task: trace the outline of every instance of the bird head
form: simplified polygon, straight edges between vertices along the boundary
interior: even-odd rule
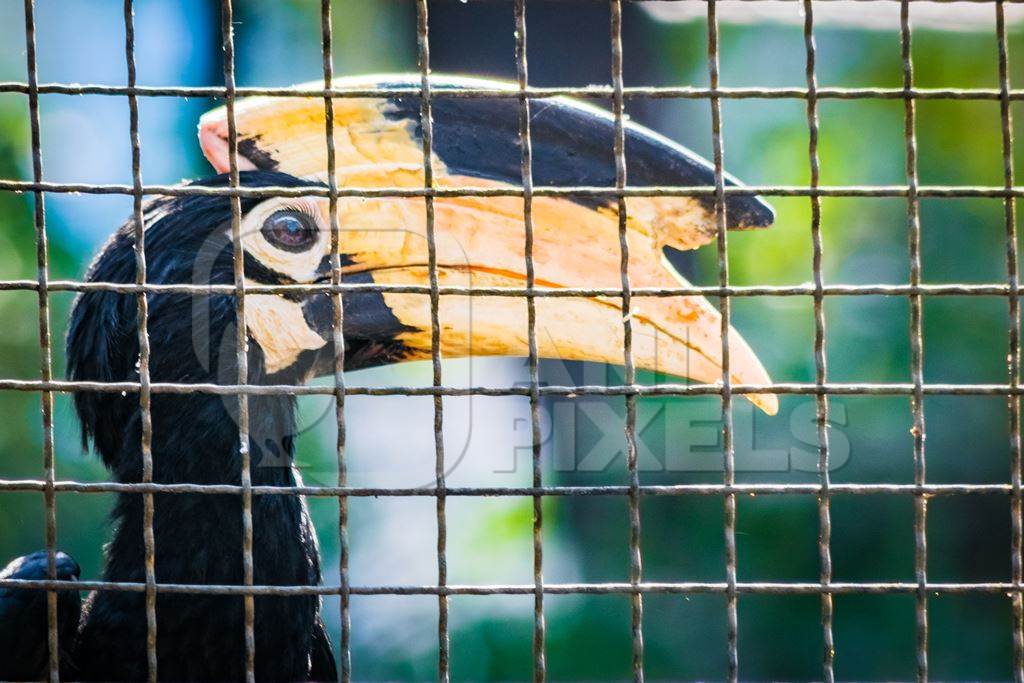
[[[489,81],[436,77],[432,129],[433,186],[438,189],[469,187],[482,190],[475,196],[438,195],[431,205],[437,285],[442,288],[525,288],[528,282],[523,198],[506,190],[523,183],[518,97],[480,98],[445,96],[444,89],[468,85],[503,90],[511,86]],[[427,201],[411,192],[397,197],[382,190],[374,196],[340,196],[336,204],[341,282],[389,286],[382,291],[346,291],[342,311],[346,370],[431,357],[430,237]],[[531,204],[533,278],[537,288],[605,291],[535,299],[537,351],[540,357],[622,364],[624,341],[622,298],[607,291],[623,287],[618,200],[602,193],[537,193]],[[423,189],[425,180],[420,96],[398,94],[332,100],[337,187]],[[242,187],[327,187],[326,105],[322,97],[256,98],[236,103],[237,159]],[[241,199],[241,240],[246,285],[307,285],[332,281],[331,201],[321,196],[246,196]],[[328,292],[276,291],[246,294],[244,324],[250,341],[250,381],[295,382],[333,370],[335,310]],[[144,215],[147,280],[152,283],[232,284],[231,199],[222,195],[162,198],[147,204]],[[234,295],[149,294],[153,381],[233,381]],[[635,366],[708,383],[722,382],[721,318],[703,296],[634,296],[629,316]],[[535,186],[615,188],[615,121],[605,112],[567,99],[551,98],[531,102],[532,177]],[[628,196],[623,241],[630,255],[626,273],[631,288],[676,288],[690,286],[667,262],[666,249],[691,250],[713,241],[718,231],[714,196]],[[68,340],[72,378],[116,381],[138,377],[134,295],[90,291],[78,299]],[[525,296],[441,294],[437,314],[442,357],[529,354]],[[715,174],[709,163],[666,138],[626,120],[624,132],[628,186],[714,186]],[[134,229],[131,220],[109,242],[88,272],[90,281],[135,282]],[[230,145],[226,110],[217,109],[202,117],[198,132],[204,154],[221,175],[191,185],[197,187],[226,187]],[[730,193],[725,201],[727,227],[736,230],[768,227],[775,216],[758,197]],[[730,381],[745,384],[768,384],[768,374],[738,332],[729,331]],[[418,87],[418,78],[387,76],[346,80],[336,86],[387,89]],[[778,410],[774,394],[747,396],[769,414]]]

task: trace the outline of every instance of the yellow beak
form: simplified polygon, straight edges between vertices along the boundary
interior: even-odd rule
[[[505,89],[513,86],[489,81],[437,77],[434,103],[434,187],[506,188],[521,184],[518,133],[519,99],[446,97],[442,89],[459,86]],[[434,200],[436,249],[439,286],[525,288],[526,264],[523,198],[514,196],[439,197]],[[561,195],[532,198],[533,256],[537,289],[620,289],[620,256],[618,215],[614,201]],[[419,97],[397,94],[386,98],[334,98],[336,177],[340,188],[424,187]],[[381,285],[422,285],[429,283],[425,201],[420,197],[341,197],[337,202],[344,275],[360,273]],[[705,298],[697,296],[632,298],[633,357],[636,367],[709,383],[722,382],[721,316]],[[531,103],[535,185],[614,187],[613,120],[603,111],[558,97]],[[273,170],[326,180],[325,106],[322,98],[252,98],[237,102],[235,113],[240,170]],[[628,275],[631,288],[669,288],[690,286],[667,262],[664,248],[693,249],[715,240],[716,224],[712,197],[628,197],[627,202]],[[540,357],[622,364],[624,328],[619,296],[537,297],[537,344]],[[446,357],[474,355],[528,355],[526,302],[523,296],[471,296],[447,294],[440,296],[441,353]],[[713,186],[714,173],[706,161],[650,131],[628,122],[625,141],[630,186]],[[425,294],[384,292],[384,303],[404,328],[397,338],[415,357],[430,357],[430,299]],[[227,116],[223,107],[202,116],[199,133],[204,153],[219,172],[228,169]],[[769,375],[738,332],[729,331],[730,381],[735,384],[769,384]],[[730,229],[766,227],[773,221],[772,210],[755,197],[730,195],[725,205]],[[384,76],[343,80],[335,86],[361,88],[418,85],[418,77]],[[775,394],[752,394],[747,397],[770,415],[778,411]],[[326,217],[329,202],[318,202]]]

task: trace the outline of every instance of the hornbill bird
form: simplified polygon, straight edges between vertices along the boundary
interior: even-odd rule
[[[522,183],[518,97],[476,98],[444,96],[443,89],[461,86],[512,87],[488,81],[432,76],[434,187],[506,188]],[[238,494],[160,492],[154,493],[155,577],[159,584],[243,585],[243,502]],[[381,96],[333,99],[337,186],[422,188],[425,184],[420,96],[382,92]],[[526,282],[522,196],[439,196],[433,201],[438,284],[522,288]],[[151,396],[153,481],[162,484],[240,484],[242,480],[236,397],[205,393],[156,393]],[[152,382],[236,384],[236,300],[222,289],[206,294],[160,291],[147,293]],[[591,196],[545,195],[532,198],[533,254],[537,287],[617,288],[621,286],[618,204]],[[295,97],[241,99],[235,109],[240,185],[247,187],[307,187],[327,181],[324,99]],[[296,384],[334,371],[332,295],[322,289],[315,292],[252,293],[245,296],[248,375],[251,384]],[[260,197],[240,198],[245,281],[249,286],[331,282],[330,201],[323,197]],[[145,254],[150,284],[233,284],[232,199],[208,193],[158,198],[144,206]],[[339,198],[340,260],[343,282],[422,286],[429,282],[424,198],[383,195]],[[158,676],[164,680],[239,680],[245,674],[244,608],[241,596],[159,591],[156,603]],[[533,101],[530,121],[535,185],[615,187],[614,122],[609,114],[569,99]],[[722,381],[720,316],[702,296],[644,297],[631,313],[635,366],[710,383]],[[137,591],[101,590],[88,595],[78,627],[60,633],[64,673],[85,680],[139,680],[148,676],[145,596]],[[421,291],[360,291],[343,294],[344,369],[348,370],[431,357],[430,298]],[[665,247],[691,250],[716,239],[715,198],[664,195],[627,198],[628,277],[631,287],[685,287],[665,257]],[[315,595],[260,595],[255,598],[255,675],[262,680],[326,680],[335,678],[335,663]],[[75,302],[67,342],[68,372],[72,381],[139,382],[136,294],[92,288]],[[299,495],[269,494],[252,497],[255,584],[313,586],[320,581],[317,541],[303,501]],[[623,316],[619,297],[536,298],[537,341],[539,356],[616,363],[623,362]],[[528,355],[525,298],[444,294],[439,309],[441,355]],[[137,393],[79,391],[73,397],[86,445],[92,443],[117,482],[142,481],[142,414]],[[288,487],[301,483],[291,461],[296,425],[294,396],[256,392],[249,397],[252,484]],[[626,120],[624,132],[629,186],[712,186],[716,178],[710,164],[671,141]],[[45,600],[24,600],[33,589],[16,587],[0,595],[0,653],[0,679],[41,664],[30,657],[46,645]],[[144,505],[141,493],[121,492],[113,511],[113,537],[106,549],[105,582],[145,582]],[[113,235],[87,272],[89,282],[135,283],[134,223],[130,220]],[[226,112],[218,108],[202,117],[198,133],[204,154],[221,175],[189,183],[192,188],[228,188],[229,146]],[[757,197],[730,193],[725,199],[728,228],[740,230],[770,226],[774,213]],[[738,333],[729,333],[732,383],[768,384],[768,374]],[[342,80],[340,87],[395,89],[419,86],[419,76],[377,76]],[[21,563],[17,578],[47,578],[46,561]],[[774,394],[747,396],[770,415],[778,409]],[[11,638],[32,635],[36,647],[11,649]]]

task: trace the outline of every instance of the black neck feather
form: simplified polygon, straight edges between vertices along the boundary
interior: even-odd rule
[[[154,494],[155,572],[159,584],[243,585],[243,510],[241,494],[158,493]],[[152,397],[153,482],[163,484],[242,484],[236,395],[154,393]],[[238,373],[235,361],[235,301],[230,295],[149,294],[150,377],[153,382],[234,384]],[[160,594],[157,603],[161,679],[239,679],[244,672],[244,614],[242,597]],[[231,248],[220,229],[230,218],[230,206],[224,197],[185,197],[151,208],[145,241],[149,282],[194,283],[198,273],[211,283],[231,282]],[[69,375],[73,380],[139,381],[135,295],[93,291],[83,294],[76,303],[68,338]],[[302,498],[294,495],[256,495],[252,499],[254,579],[257,585],[316,585],[320,580],[317,544]],[[97,675],[118,679],[145,678],[145,601],[140,593],[101,591],[93,598],[78,649],[84,676]],[[307,675],[319,606],[315,595],[283,598],[256,597],[257,669],[261,678],[298,680]],[[77,393],[74,398],[86,442],[91,440],[117,482],[132,483],[142,481],[142,419],[137,393]],[[295,429],[294,398],[286,396],[249,396],[252,484],[286,486],[297,483],[292,464]],[[106,554],[105,581],[145,581],[144,500],[140,493],[121,493],[113,510],[114,534]],[[112,239],[89,271],[89,281],[130,283],[135,279],[134,237],[130,226],[124,226]],[[250,382],[265,381],[259,349],[251,349]],[[261,173],[247,181],[275,185],[291,183],[288,176]],[[117,660],[120,669],[97,663]],[[243,212],[254,202],[243,199]],[[205,184],[224,184],[222,177]]]

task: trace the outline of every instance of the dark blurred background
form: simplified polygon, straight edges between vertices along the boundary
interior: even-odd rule
[[[46,181],[131,183],[128,105],[124,97],[47,95],[40,97]],[[430,398],[353,397],[346,403],[352,485],[426,485],[434,472]],[[436,581],[434,502],[428,498],[351,500],[352,583],[425,585]],[[523,397],[447,399],[445,431],[453,485],[524,485],[530,482],[528,405]],[[626,595],[551,595],[546,598],[548,667],[551,680],[620,680],[631,676],[630,609]],[[530,498],[449,498],[449,581],[476,584],[533,582]],[[1006,383],[1007,303],[998,297],[929,297],[923,302],[926,382]],[[625,581],[629,576],[627,503],[623,496],[545,499],[545,580],[552,582]],[[1006,401],[998,397],[929,397],[926,401],[928,480],[934,483],[1008,483],[1010,468]],[[52,0],[37,7],[40,81],[125,84],[122,4],[87,0]],[[218,1],[136,1],[139,82],[143,85],[222,84]],[[906,203],[904,199],[823,199],[826,283],[907,283]],[[935,497],[928,507],[929,578],[937,582],[1010,580],[1010,505],[1006,495]],[[899,298],[863,296],[826,299],[829,377],[836,382],[910,382],[908,302]],[[820,102],[822,184],[904,184],[903,102],[830,100]],[[354,677],[365,680],[431,679],[436,669],[436,597],[356,597],[351,608]],[[319,2],[304,0],[270,3],[237,0],[237,65],[240,85],[280,87],[320,76]],[[910,496],[835,496],[832,504],[835,581],[913,581],[913,501]],[[1005,595],[930,595],[931,676],[951,680],[1010,679],[1012,662],[1010,601]],[[737,538],[741,581],[818,581],[818,505],[813,495],[769,495],[739,499]],[[1002,201],[982,198],[922,200],[924,282],[998,283],[1006,279]],[[726,599],[719,595],[652,595],[645,598],[646,673],[651,680],[720,679],[726,674]],[[723,101],[726,168],[752,185],[809,183],[805,103],[794,98]],[[849,396],[832,400],[833,482],[912,483],[911,411],[907,397]],[[644,577],[654,581],[724,581],[723,504],[718,497],[683,496],[642,499]],[[920,179],[925,184],[1002,185],[998,101],[919,101]],[[739,654],[742,679],[820,679],[822,639],[817,596],[743,596],[739,599]],[[531,596],[456,596],[451,601],[452,677],[462,680],[524,680],[531,675],[532,600]],[[642,399],[640,406],[641,482],[654,484],[722,481],[717,398]],[[625,484],[622,399],[547,401],[544,406],[545,484]],[[531,85],[610,84],[609,7],[605,2],[529,2],[528,33]],[[843,679],[907,680],[915,675],[913,595],[840,595],[835,598],[836,675]],[[784,395],[779,415],[770,419],[736,402],[738,481],[816,483],[813,398]],[[431,52],[434,71],[515,77],[512,2],[461,2],[431,2]],[[334,5],[335,65],[338,74],[416,70],[415,6],[407,1],[352,0]],[[637,3],[624,3],[625,85],[708,85],[705,20],[660,24]],[[811,280],[810,199],[777,197],[775,229],[730,237],[730,267],[733,284],[796,285]],[[810,297],[756,297],[733,302],[734,322],[777,381],[813,381],[813,312]],[[721,27],[722,85],[804,87],[805,50],[800,25],[765,23]],[[141,98],[142,173],[145,183],[169,183],[210,173],[193,137],[198,116],[218,101]],[[51,194],[46,201],[53,278],[79,278],[103,241],[131,211],[130,196]],[[822,86],[901,86],[899,26],[883,30],[818,26],[818,75]],[[921,87],[999,87],[993,10],[991,23],[974,32],[914,31],[916,82]],[[40,478],[42,433],[38,395],[0,393],[0,478]],[[58,496],[58,546],[78,558],[88,579],[99,575],[111,497],[67,492]],[[0,377],[39,377],[35,292],[0,292]],[[707,100],[628,100],[628,115],[699,152],[711,154],[710,109]],[[35,277],[31,196],[0,192],[0,279]],[[324,397],[300,400],[304,422],[298,461],[309,483],[335,483],[333,410]],[[44,547],[43,500],[39,493],[3,493],[0,497],[0,561]],[[5,93],[0,96],[0,177],[31,178],[27,98]],[[56,397],[57,472],[60,479],[105,480],[95,456],[82,452],[68,396]],[[529,378],[521,358],[446,362],[445,383],[503,386]],[[0,79],[25,81],[23,17],[15,2],[0,4]],[[337,502],[318,498],[309,502],[320,534],[328,583],[338,583]],[[544,382],[619,382],[619,369],[551,362],[541,367]],[[429,363],[355,373],[353,385],[430,383]],[[714,248],[680,260],[685,273],[698,285],[718,282]],[[62,342],[71,294],[52,295],[56,377],[63,374]],[[1022,82],[1024,42],[1015,30],[1010,36],[1011,81]],[[336,643],[339,629],[338,600],[329,598],[325,611]]]

